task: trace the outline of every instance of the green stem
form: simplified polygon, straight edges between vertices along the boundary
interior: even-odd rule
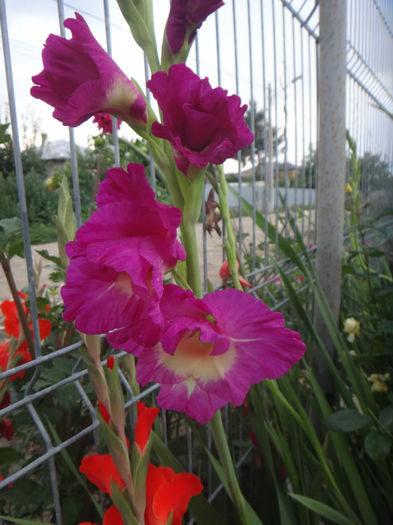
[[[189,222],[182,222],[180,226],[181,233],[184,247],[186,251],[187,280],[196,297],[198,298],[202,297],[202,289],[199,265],[199,257],[197,245],[197,240],[195,228],[195,223]]]
[[[221,464],[223,466],[228,483],[231,497],[237,509],[240,519],[241,525],[250,525],[250,521],[247,515],[245,499],[241,491],[236,474],[223,425],[219,409],[215,414],[210,422],[213,440],[217,449]]]
[[[226,253],[233,282],[236,289],[243,290],[243,289],[239,281],[239,277],[236,258],[236,241],[230,217],[228,202],[228,185],[224,174],[222,165],[218,166],[219,178],[219,186],[218,193],[220,208],[224,223],[225,223],[227,235],[225,244],[226,248]]]

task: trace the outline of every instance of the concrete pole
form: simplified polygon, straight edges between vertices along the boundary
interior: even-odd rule
[[[318,90],[319,104],[318,171],[316,226],[317,245],[316,270],[335,318],[338,320],[340,304],[344,217],[345,178],[346,158],[345,115],[346,55],[346,18],[347,4],[346,0],[320,0],[319,5],[320,22],[319,53],[319,75]],[[316,354],[314,362],[316,373],[326,393],[330,390],[327,369],[322,358]],[[316,308],[315,327],[333,356],[334,350],[329,338],[328,333],[320,314]]]

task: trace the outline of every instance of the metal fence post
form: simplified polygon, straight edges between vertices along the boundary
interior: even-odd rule
[[[320,15],[319,62],[320,65],[318,90],[319,96],[318,175],[316,225],[317,246],[316,271],[334,316],[338,320],[340,303],[342,254],[343,242],[346,150],[345,133],[345,94],[346,72],[346,0],[320,0]],[[329,382],[325,362],[317,355],[315,359],[315,370],[323,388],[329,392]],[[333,347],[329,339],[328,331],[321,317],[320,312],[316,309],[315,322],[316,328],[329,350],[333,355]]]

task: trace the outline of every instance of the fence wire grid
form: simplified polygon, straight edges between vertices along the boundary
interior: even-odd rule
[[[251,293],[268,301],[272,309],[283,309],[288,301],[277,279],[276,263],[294,280],[298,278],[295,268],[279,254],[278,235],[273,243],[268,235],[266,220],[261,227],[259,215],[276,225],[284,236],[291,237],[290,218],[294,220],[312,254],[315,249],[315,212],[317,204],[318,100],[319,9],[317,0],[227,0],[224,6],[208,19],[198,33],[188,63],[201,77],[208,76],[212,86],[220,85],[249,104],[249,125],[257,138],[249,150],[228,163],[225,168],[231,182],[230,206],[233,212],[241,266],[252,284]],[[43,11],[39,12],[29,6],[27,12],[34,27],[34,33],[20,31],[25,27],[21,15],[24,1],[0,0],[1,31],[4,62],[0,96],[3,120],[11,123],[15,168],[19,201],[33,332],[39,334],[33,251],[30,240],[21,154],[21,127],[31,75],[42,70],[40,52],[49,32],[65,35],[63,20],[78,11],[83,15],[100,42],[127,73],[144,86],[149,77],[148,65],[132,41],[115,0],[92,0],[88,2],[42,0]],[[0,481],[0,490],[19,480],[34,477],[41,468],[49,475],[52,498],[52,520],[58,525],[63,523],[64,502],[58,486],[58,467],[69,447],[88,438],[98,451],[100,441],[93,394],[80,353],[81,341],[49,352],[42,348],[37,335],[34,339],[35,357],[32,361],[0,373],[0,382],[19,372],[26,372],[28,379],[21,392],[11,388],[11,403],[0,411],[0,419],[11,414],[17,422],[32,423],[42,444],[31,452],[27,462]],[[393,49],[393,6],[390,0],[347,0],[347,51],[346,110],[347,129],[356,142],[358,155],[363,161],[362,188],[370,203],[368,214],[392,205],[393,127],[393,54],[387,51]],[[78,225],[82,223],[76,147],[93,131],[90,123],[68,131],[67,138],[60,124],[49,120],[50,111],[40,102],[31,102],[48,125],[47,134],[68,139],[75,209]],[[203,281],[205,292],[211,282],[215,288],[222,284],[213,263],[225,259],[222,248],[224,237],[210,236],[202,226],[199,230]],[[70,418],[75,417],[75,406],[84,422],[83,428],[73,433],[73,426],[63,422],[61,439],[54,433],[44,401],[50,395],[67,410]],[[158,386],[154,385],[135,395],[124,372],[120,372],[127,405],[130,410],[130,438],[135,419],[134,406],[138,399],[152,399]],[[191,432],[186,430],[183,467],[197,473],[202,469]],[[240,415],[232,445],[239,466],[251,451],[244,433]],[[211,466],[207,465],[208,499],[214,499],[222,487],[213,480]],[[120,166],[119,133],[114,125],[114,148],[115,164]],[[160,425],[164,443],[171,439],[166,427],[167,415],[163,412]],[[165,17],[157,14],[157,35],[162,34]],[[151,160],[150,168],[151,185],[155,189],[155,170]],[[159,14],[169,7],[169,2],[160,2]],[[307,293],[307,287],[298,286],[299,293]],[[201,210],[203,223],[205,219],[205,206]],[[211,188],[206,183],[205,198]],[[125,355],[120,352],[115,354],[120,360]],[[226,425],[231,417],[226,409]]]

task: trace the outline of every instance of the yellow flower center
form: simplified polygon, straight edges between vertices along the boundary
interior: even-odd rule
[[[195,380],[210,381],[218,380],[224,378],[225,374],[233,367],[236,357],[236,352],[233,344],[231,343],[227,351],[219,355],[211,355],[214,344],[200,341],[198,331],[190,335],[187,335],[181,339],[173,355],[170,355],[161,348],[160,353],[159,362],[168,369],[181,376],[185,377],[190,395],[195,386]]]

